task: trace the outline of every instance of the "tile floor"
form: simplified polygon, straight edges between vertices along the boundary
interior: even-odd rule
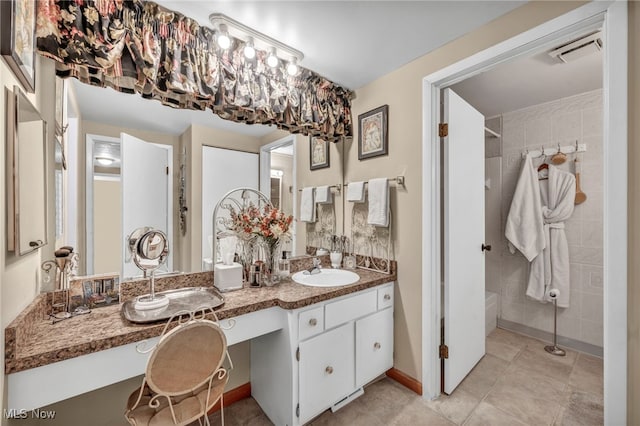
[[[365,394],[337,412],[326,411],[313,421],[311,425],[364,425],[371,426],[394,425],[484,425],[496,426],[529,425],[573,425],[586,426],[603,424],[603,367],[601,359],[572,351],[567,351],[567,357],[557,357],[546,353],[543,348],[545,344],[538,340],[497,328],[486,338],[486,355],[465,379],[451,396],[445,396],[436,401],[424,401],[417,395],[389,378],[385,378],[366,387]],[[272,425],[254,399],[248,398],[225,409],[225,425]],[[212,424],[220,424],[219,414],[213,414],[210,419]]]

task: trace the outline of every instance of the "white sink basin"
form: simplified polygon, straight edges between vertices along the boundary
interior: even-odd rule
[[[308,274],[304,273],[307,271],[301,271],[293,274],[292,279],[295,282],[303,285],[319,287],[327,287],[347,285],[357,282],[360,278],[358,274],[350,271],[339,269],[330,269],[321,269],[320,273]]]

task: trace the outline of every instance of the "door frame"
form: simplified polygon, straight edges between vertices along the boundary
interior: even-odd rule
[[[105,141],[120,144],[120,138],[105,136],[94,134],[86,134],[85,141],[85,203],[84,207],[85,225],[84,237],[86,258],[84,259],[85,263],[85,275],[94,275],[94,222],[93,218],[94,198],[93,184],[94,180],[94,169],[93,165],[94,145],[97,141]]]
[[[94,144],[98,141],[105,141],[113,143],[121,144],[121,138],[94,134],[86,134],[85,141],[85,204],[84,208],[85,220],[85,234],[84,236],[86,257],[85,262],[86,267],[85,274],[90,275],[94,274],[94,224],[93,217],[94,199],[93,182],[95,177],[93,164],[94,148]],[[175,246],[173,243],[173,224],[174,220],[173,203],[173,146],[149,142],[156,146],[167,150],[169,174],[167,189],[168,195],[168,211],[167,230],[169,242],[170,253],[166,264],[168,272],[172,272],[174,263],[172,251]]]
[[[294,218],[297,204],[297,194],[298,196],[297,186],[296,136],[291,134],[272,142],[264,145],[260,147],[259,162],[260,169],[259,174],[259,186],[260,190],[270,201],[270,180],[271,158],[271,151],[277,148],[291,144],[293,148],[293,161],[292,174],[293,174],[292,203]],[[292,255],[295,254],[296,242],[295,226],[291,228],[291,239]]]
[[[423,78],[422,182],[423,186],[422,211],[422,382],[425,386],[424,399],[434,399],[440,395],[440,362],[438,355],[440,328],[440,291],[442,250],[440,184],[440,161],[441,149],[437,130],[440,119],[440,90],[479,73],[507,60],[526,55],[538,50],[553,46],[556,40],[602,26],[607,48],[604,52],[603,107],[604,202],[604,312],[603,316],[604,336],[604,415],[606,424],[626,424],[627,402],[627,190],[627,164],[614,159],[627,158],[628,133],[627,96],[627,58],[628,54],[627,27],[627,2],[602,1],[589,3],[444,68]]]

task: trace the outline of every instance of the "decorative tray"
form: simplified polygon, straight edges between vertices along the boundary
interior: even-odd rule
[[[163,307],[157,309],[143,310],[136,310],[135,305],[136,299],[126,301],[123,305],[122,310],[124,316],[128,321],[136,323],[149,323],[168,319],[180,311],[193,311],[203,309],[213,309],[224,304],[224,298],[217,290],[211,287],[188,287],[179,289],[160,292],[156,293],[158,295],[165,295],[169,300],[169,304]]]

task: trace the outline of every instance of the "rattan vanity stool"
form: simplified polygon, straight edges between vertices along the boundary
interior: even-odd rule
[[[209,425],[207,414],[220,399],[221,405],[221,419],[224,426],[224,416],[222,405],[224,388],[228,380],[227,370],[222,366],[224,359],[228,354],[225,334],[217,323],[203,318],[195,318],[195,313],[190,313],[190,320],[179,325],[167,332],[168,325],[173,319],[169,320],[164,332],[148,361],[144,378],[140,387],[132,393],[128,399],[125,416],[130,425],[141,426],[187,425],[197,420],[199,424]]]

